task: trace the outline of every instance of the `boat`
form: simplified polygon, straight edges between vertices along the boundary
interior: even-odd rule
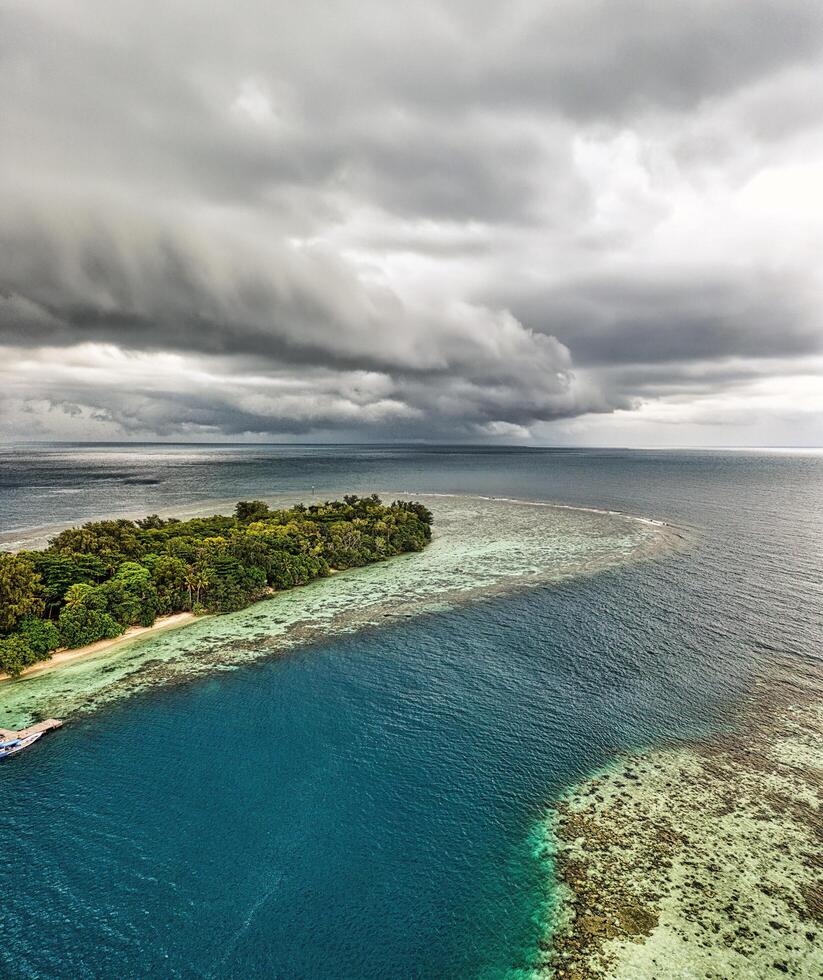
[[[42,737],[43,732],[37,732],[26,736],[6,741],[0,741],[0,759],[7,757],[21,751],[29,746]]]
[[[61,727],[63,723],[58,719],[48,719],[26,728],[16,731],[0,728],[0,759],[13,755],[27,748],[40,738],[48,731]]]

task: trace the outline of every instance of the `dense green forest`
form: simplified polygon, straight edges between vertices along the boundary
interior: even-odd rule
[[[158,616],[184,611],[221,613],[237,610],[275,591],[301,585],[334,571],[368,564],[405,552],[422,550],[431,537],[432,513],[419,502],[397,501],[387,506],[374,494],[370,497],[344,496],[344,500],[274,511],[262,501],[238,502],[234,515],[180,520],[153,515],[137,521],[123,519],[94,522],[58,533],[45,550],[0,554],[0,669],[15,676],[32,663],[49,658],[55,649],[77,647],[122,634],[131,625],[151,626]]]

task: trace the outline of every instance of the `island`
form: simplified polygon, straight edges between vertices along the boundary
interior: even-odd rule
[[[271,595],[348,568],[371,564],[407,552],[421,551],[431,539],[432,513],[420,502],[398,500],[386,505],[374,494],[364,497],[349,494],[338,500],[274,510],[261,500],[239,501],[232,516],[218,515],[182,520],[151,515],[140,520],[117,519],[93,522],[59,532],[42,551],[0,552],[0,671],[13,678],[58,650],[81,648],[121,636],[130,628],[151,628],[159,618],[236,611]]]

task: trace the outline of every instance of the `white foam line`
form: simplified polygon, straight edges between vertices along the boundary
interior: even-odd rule
[[[406,494],[414,496],[507,502],[529,506],[551,508],[614,516],[657,527],[674,527],[669,522],[634,515],[619,511],[550,501],[538,501],[502,496],[412,490],[380,491],[384,497],[396,494]],[[31,549],[36,550],[50,538],[66,528],[80,526],[76,523],[62,523],[53,525],[42,525],[27,529],[17,529],[5,533],[23,535],[14,539],[7,538],[0,532],[0,550],[13,551]],[[184,519],[192,517],[209,516],[215,512],[213,508],[233,508],[236,502],[230,498],[217,498],[186,506],[169,505],[156,511],[161,517],[174,516]],[[264,496],[264,499],[281,503],[299,499],[300,491],[286,491]],[[112,519],[112,513],[83,518],[83,523]],[[141,511],[130,511],[117,516],[135,520],[146,515]],[[310,491],[302,497],[322,499],[324,491]]]
[[[551,501],[536,501],[510,497],[473,494],[465,494],[408,490],[401,490],[396,492],[417,496],[467,499],[510,502],[530,506],[562,509],[620,517],[641,523],[663,527],[672,527],[668,522],[656,519],[638,516],[615,510],[575,505]]]

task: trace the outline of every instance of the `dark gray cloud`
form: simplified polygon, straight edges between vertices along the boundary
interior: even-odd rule
[[[708,267],[700,271],[657,278],[653,272],[575,281],[532,296],[511,296],[508,303],[516,315],[534,328],[553,335],[568,346],[576,364],[588,366],[708,362],[732,358],[755,360],[823,353],[823,336],[816,302],[805,280],[767,271],[751,270],[724,270]]]
[[[1,142],[0,255],[1,432],[59,433],[347,435],[449,438],[551,436],[551,423],[588,415],[620,418],[654,401],[744,397],[754,384],[772,384],[778,412],[792,379],[816,371],[822,343],[818,258],[823,242],[823,131],[816,111],[823,88],[823,7],[808,0],[695,0],[661,5],[633,0],[519,0],[504,7],[481,0],[433,0],[405,6],[372,0],[336,4],[245,1],[203,12],[176,0],[149,14],[133,0],[70,5],[9,1],[0,13]]]
[[[45,227],[31,215],[8,220],[10,260],[2,278],[0,338],[9,346],[59,346],[84,342],[113,343],[128,350],[258,356],[263,366],[282,365],[383,370],[409,376],[450,376],[483,383],[523,381],[555,391],[569,365],[566,350],[552,338],[533,333],[508,314],[461,302],[439,307],[410,306],[387,287],[361,282],[335,254],[323,248],[250,247],[246,241],[221,237],[218,249],[190,229],[187,234],[135,222],[105,227],[95,218],[79,235],[77,225],[61,234],[52,212]]]
[[[449,35],[439,34],[419,50],[414,71],[404,59],[391,64],[387,74],[393,90],[408,98],[424,98],[439,111],[446,106],[499,106],[505,110],[529,108],[562,112],[576,120],[622,120],[634,113],[657,109],[688,110],[786,66],[814,60],[819,55],[823,14],[817,4],[800,0],[777,4],[767,0],[697,0],[691,3],[650,3],[645,0],[598,0],[586,4],[567,0],[549,3],[523,3],[506,6],[458,5],[464,11]]]

